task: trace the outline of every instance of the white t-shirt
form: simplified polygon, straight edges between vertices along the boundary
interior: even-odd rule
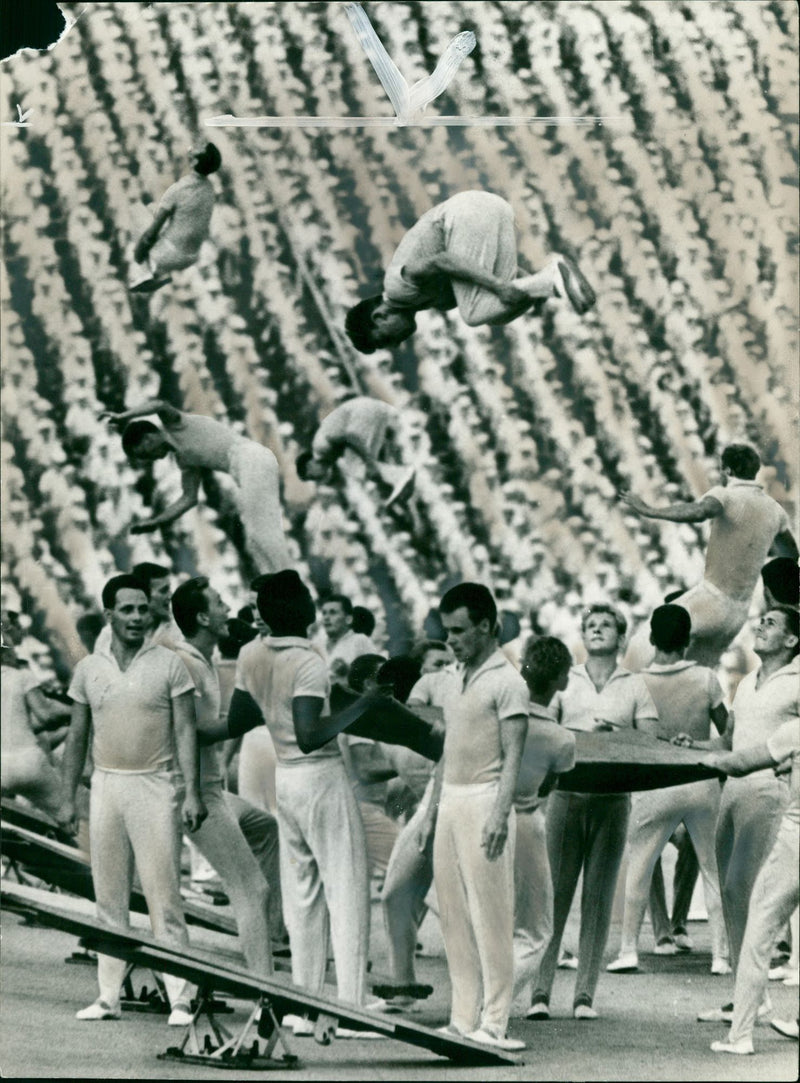
[[[764,743],[785,723],[797,719],[800,714],[798,703],[800,695],[800,658],[796,657],[791,662],[771,675],[757,689],[756,681],[759,670],[752,671],[740,680],[732,705],[733,724],[732,751]],[[746,776],[750,778],[771,776],[771,769],[765,769]]]
[[[160,232],[158,241],[167,240],[181,252],[186,254],[197,253],[208,236],[215,199],[214,187],[208,178],[194,172],[181,178],[167,189],[160,201],[158,211],[171,209],[173,213]]]
[[[177,643],[174,649],[176,654],[184,663],[194,683],[194,701],[199,733],[202,723],[216,724],[220,717],[221,702],[220,685],[215,666],[194,646],[184,639]],[[198,740],[201,785],[222,785],[222,747],[218,744],[204,745]]]
[[[328,673],[325,663],[306,638],[291,636],[259,638],[246,645],[240,652],[236,673],[236,690],[248,692],[261,711],[273,740],[278,764],[285,765],[341,756],[335,738],[317,750],[308,754],[303,753],[297,744],[292,711],[293,699],[301,697],[315,697],[326,701],[329,689]]]
[[[767,495],[756,481],[731,478],[727,485],[713,487],[703,497],[711,496],[723,506],[723,513],[713,518],[707,549],[704,578],[730,598],[747,600],[751,598],[760,574],[776,535],[791,528],[787,514],[780,504]]]
[[[616,728],[641,728],[643,722],[657,722],[657,710],[647,686],[641,676],[618,666],[601,690],[597,691],[585,664],[571,667],[567,688],[556,695],[551,705],[560,723],[567,728],[580,731],[594,731],[596,721],[608,721]]]
[[[710,712],[723,702],[722,689],[713,671],[692,661],[683,660],[669,664],[652,663],[641,675],[655,703],[658,715],[657,733],[660,738],[671,739],[680,733],[685,733],[697,740],[707,740],[710,735]]]

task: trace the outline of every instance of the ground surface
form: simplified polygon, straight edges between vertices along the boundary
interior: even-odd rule
[[[324,1047],[309,1039],[294,1039],[291,1044],[302,1063],[300,1070],[236,1074],[236,1078],[338,1079],[617,1080],[793,1080],[798,1078],[798,1045],[782,1039],[766,1025],[756,1028],[756,1057],[723,1057],[709,1052],[709,1043],[727,1032],[721,1025],[695,1023],[697,1011],[730,999],[731,979],[710,976],[707,924],[693,921],[690,929],[700,951],[670,959],[645,953],[641,956],[642,974],[601,976],[596,1002],[602,1018],[595,1022],[576,1022],[569,1015],[574,973],[559,970],[553,997],[554,1018],[545,1023],[514,1021],[510,1032],[528,1042],[524,1066],[499,1069],[459,1069],[422,1051],[391,1041],[351,1040]],[[161,1016],[127,1013],[120,1023],[89,1024],[76,1021],[73,1014],[96,997],[94,968],[63,963],[76,946],[74,938],[47,929],[25,926],[16,915],[4,914],[2,928],[2,1010],[0,1014],[0,1069],[4,1078],[227,1078],[225,1073],[159,1061],[156,1055],[177,1040]],[[436,953],[419,959],[418,977],[435,985],[436,992],[416,1021],[438,1025],[446,1019],[449,992],[444,959]],[[776,1014],[787,1018],[797,1011],[797,991],[770,983]],[[385,943],[375,903],[372,957],[376,969],[385,970]],[[423,927],[423,938],[431,951],[439,952],[438,929],[429,919]],[[613,928],[609,944],[616,948],[620,930]],[[246,1005],[238,1004],[235,1019],[244,1018]],[[651,946],[649,929],[644,929],[643,948]],[[568,943],[575,945],[574,930],[568,928]],[[137,986],[150,979],[140,971]]]

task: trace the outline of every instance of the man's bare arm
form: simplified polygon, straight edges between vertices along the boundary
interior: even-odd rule
[[[495,294],[511,312],[520,315],[531,307],[540,299],[531,297],[510,282],[499,278],[472,264],[467,263],[449,253],[440,253],[430,257],[406,264],[403,269],[404,276],[412,280],[423,279],[437,273],[443,273],[456,280],[476,285]]]
[[[189,510],[197,505],[200,482],[200,474],[192,469],[183,469],[182,474],[183,495],[160,513],[148,520],[142,521],[132,526],[130,533],[136,534],[149,532],[175,521]]]
[[[199,761],[194,693],[190,690],[174,698],[172,702],[175,754],[184,780],[185,790],[182,813],[185,826],[191,832],[195,831],[207,816],[207,811],[200,797],[199,788]]]
[[[121,426],[136,418],[148,416],[157,415],[166,428],[175,427],[182,423],[183,416],[182,412],[164,400],[153,399],[121,412],[104,411],[100,413],[99,417]]]
[[[56,818],[61,825],[74,830],[76,818],[75,796],[85,763],[91,722],[90,707],[85,704],[74,702],[69,732],[66,740],[62,759],[61,772],[63,787],[63,796],[61,806]]]
[[[677,502],[662,508],[654,508],[625,490],[618,490],[618,496],[621,502],[638,514],[648,518],[665,520],[680,523],[692,523],[705,521],[716,517],[724,511],[720,502],[713,497],[707,496],[698,501]]]
[[[137,263],[144,263],[157,240],[164,226],[174,214],[174,206],[168,206],[157,211],[152,223],[143,233],[137,242],[134,252],[134,257]]]
[[[524,715],[516,715],[500,721],[500,738],[503,755],[503,760],[494,807],[482,830],[482,845],[485,849],[487,859],[493,861],[501,855],[505,846],[508,832],[508,820],[517,783],[524,744],[528,728],[528,717]]]

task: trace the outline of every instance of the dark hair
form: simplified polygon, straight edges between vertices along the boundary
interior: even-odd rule
[[[249,591],[257,593],[261,586],[270,579],[271,573],[258,573],[249,583]]]
[[[258,633],[256,629],[248,623],[237,618],[230,618],[227,622],[227,634],[220,638],[217,645],[222,659],[236,659],[242,647],[257,637]]]
[[[656,649],[671,653],[684,650],[690,642],[692,624],[689,612],[681,605],[666,604],[656,608],[653,612],[650,619],[650,640]]]
[[[777,612],[783,615],[787,633],[794,636],[798,641],[792,650],[792,658],[796,657],[800,651],[800,612],[795,608],[783,605],[770,606],[766,613]]]
[[[531,692],[535,694],[545,693],[562,674],[572,666],[573,660],[569,650],[561,640],[551,636],[529,638],[524,646],[522,658],[522,674]]]
[[[153,434],[160,435],[163,431],[152,422],[140,419],[131,421],[125,428],[122,434],[122,448],[127,457],[135,456],[139,447],[146,436]]]
[[[309,480],[307,472],[307,467],[313,459],[313,453],[309,450],[303,450],[297,457],[295,461],[295,466],[298,477],[304,481]]]
[[[297,635],[304,636],[308,627],[315,618],[315,606],[309,589],[302,581],[296,571],[287,569],[274,574],[268,574],[258,577],[261,581],[258,588],[257,603],[259,613],[273,635]]]
[[[195,162],[194,167],[195,171],[202,175],[208,175],[215,172],[220,168],[222,160],[221,155],[217,147],[213,143],[208,142],[202,152],[195,155]]]
[[[520,635],[521,627],[518,616],[510,610],[502,610],[499,615],[499,628],[498,641],[501,646],[514,640]]]
[[[581,631],[584,632],[586,622],[590,616],[596,613],[605,613],[613,616],[619,637],[623,637],[627,629],[627,622],[623,614],[615,607],[609,603],[599,602],[591,604],[585,608],[581,616]]]
[[[149,600],[150,596],[150,587],[149,582],[129,573],[123,573],[115,576],[108,580],[103,589],[101,597],[104,609],[113,609],[116,602],[117,595],[122,589],[141,590]]]
[[[347,682],[354,691],[362,693],[367,680],[374,679],[386,660],[385,656],[374,654],[365,654],[355,658],[349,667],[348,672]]]
[[[757,452],[750,445],[738,444],[730,444],[722,451],[721,464],[724,469],[728,469],[733,476],[745,480],[751,480],[755,478],[761,466],[761,461]]]
[[[150,583],[154,580],[171,577],[171,570],[163,566],[150,562],[142,562],[135,565],[132,569],[131,574]]]
[[[405,704],[412,689],[419,679],[421,674],[420,662],[411,655],[405,654],[393,657],[386,661],[377,673],[377,680],[380,685],[392,685],[394,698]]]
[[[342,607],[344,614],[351,617],[353,613],[353,606],[350,598],[342,594],[329,594],[321,599],[321,605],[332,603],[339,603]]]
[[[441,614],[451,613],[462,607],[466,607],[470,619],[473,624],[479,624],[482,620],[488,619],[491,634],[495,633],[497,621],[497,611],[494,599],[488,588],[484,585],[470,582],[466,582],[457,585],[446,592],[439,604],[439,610]]]
[[[800,569],[796,560],[789,557],[777,557],[767,563],[761,570],[761,575],[764,587],[780,605],[797,606],[800,600]]]
[[[198,630],[198,615],[208,611],[208,599],[206,593],[209,583],[208,578],[203,576],[190,579],[181,584],[173,593],[171,599],[171,606],[174,619],[183,635],[188,637],[196,634]]]
[[[254,610],[252,605],[245,605],[239,609],[236,615],[236,618],[231,618],[231,620],[235,619],[239,622],[251,625],[254,623],[255,615]]]
[[[352,630],[370,637],[376,626],[376,620],[374,616],[366,607],[360,606],[354,606],[352,610]]]
[[[670,604],[687,592],[684,588],[671,591],[663,597],[663,604]]]
[[[437,651],[448,652],[449,648],[444,640],[434,639],[426,639],[417,645],[411,653],[411,657],[418,661],[421,666],[429,652]]]
[[[374,327],[372,321],[372,314],[382,301],[382,293],[365,299],[348,310],[345,320],[345,329],[354,347],[361,353],[368,354],[375,352],[379,344],[373,340]]]
[[[101,613],[91,612],[82,615],[76,620],[76,630],[81,641],[89,652],[93,651],[97,639],[106,622]]]

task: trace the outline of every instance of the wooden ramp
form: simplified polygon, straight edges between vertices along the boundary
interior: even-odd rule
[[[274,978],[263,978],[193,946],[179,949],[159,941],[139,930],[124,932],[112,930],[93,919],[40,899],[29,890],[3,882],[0,898],[4,909],[36,918],[40,923],[79,937],[87,948],[188,980],[198,986],[197,1007],[181,1046],[168,1049],[162,1058],[239,1070],[296,1067],[298,1059],[291,1054],[279,1021],[287,1014],[305,1015],[315,1023],[314,1038],[323,1045],[334,1041],[338,1025],[373,1036],[377,1035],[415,1046],[463,1065],[484,1066],[521,1063],[519,1059],[463,1038],[455,1037],[412,1022],[354,1008],[340,1002],[307,994]],[[211,1005],[215,993],[256,1002],[244,1028],[232,1036],[215,1017]],[[257,1043],[244,1048],[254,1026],[265,1045],[263,1051]],[[213,1036],[207,1035],[201,1045],[198,1026],[205,1018]],[[281,1061],[271,1055],[279,1043],[285,1052]]]

